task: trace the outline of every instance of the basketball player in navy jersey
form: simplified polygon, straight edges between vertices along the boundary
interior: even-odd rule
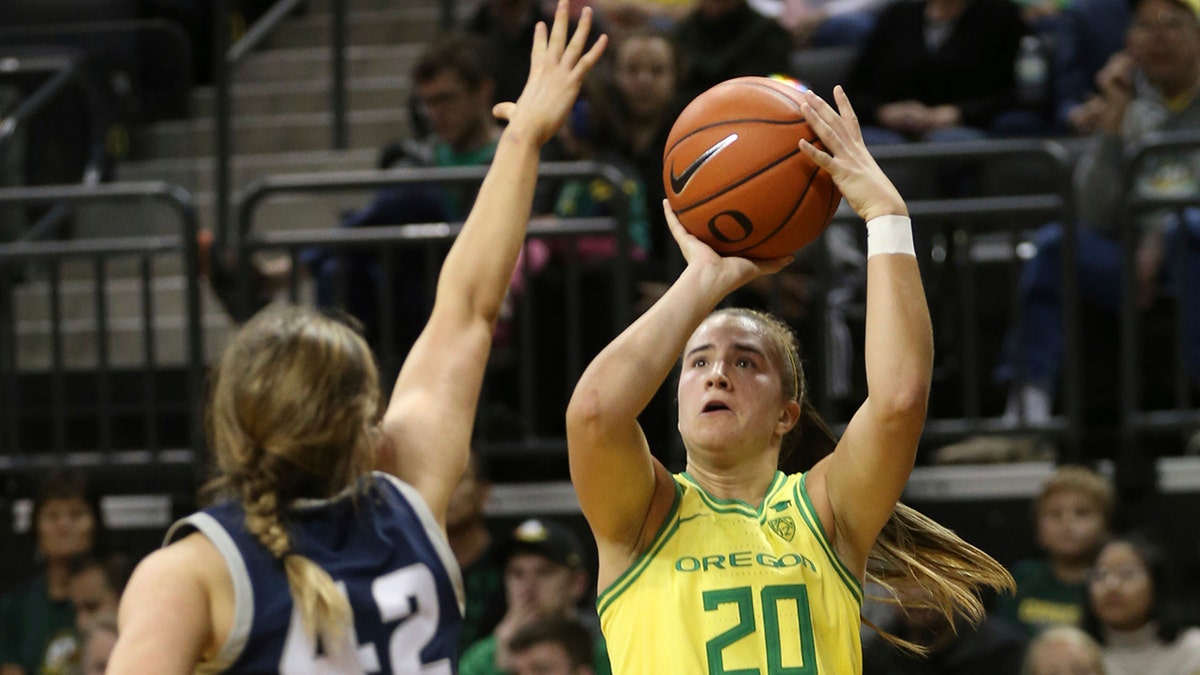
[[[539,147],[556,133],[576,97],[583,77],[603,52],[604,38],[584,52],[591,16],[587,9],[568,42],[567,0],[560,0],[553,28],[537,26],[528,81],[517,103],[498,104],[494,114],[509,121],[473,211],[443,265],[431,318],[403,366],[383,419],[376,367],[366,343],[345,325],[299,308],[265,312],[243,326],[219,363],[208,413],[211,439],[220,471],[214,486],[228,499],[176,523],[167,534],[167,546],[145,558],[133,575],[119,609],[120,636],[109,663],[109,673],[275,672],[282,673],[453,673],[462,613],[461,576],[446,540],[445,523],[449,498],[466,465],[472,425],[495,321],[525,233],[536,179]]]

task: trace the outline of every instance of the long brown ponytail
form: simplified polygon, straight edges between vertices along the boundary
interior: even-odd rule
[[[928,594],[928,600],[908,606],[935,610],[952,623],[957,615],[976,624],[984,618],[985,610],[980,594],[983,588],[1015,592],[1015,583],[1011,575],[1000,563],[950,530],[899,501],[868,555],[866,578],[886,589],[888,594],[871,598],[894,604],[897,588],[918,586]],[[749,318],[760,325],[773,348],[778,350],[775,361],[780,364],[785,398],[800,401],[801,419],[783,439],[778,468],[788,474],[806,471],[836,449],[837,437],[811,403],[799,357],[799,343],[789,326],[770,314],[743,308],[728,308],[716,312]],[[885,631],[863,619],[889,643],[914,652],[925,652],[924,648]]]

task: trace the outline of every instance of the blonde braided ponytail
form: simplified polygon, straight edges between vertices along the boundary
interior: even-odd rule
[[[381,398],[376,367],[366,342],[348,326],[311,310],[291,307],[261,311],[240,330],[223,354],[214,382],[207,416],[209,435],[216,457],[218,474],[205,489],[209,494],[240,500],[245,512],[245,527],[273,557],[282,561],[293,600],[311,640],[323,635],[326,649],[337,649],[353,619],[349,602],[327,571],[295,549],[289,529],[288,505],[298,499],[327,499],[352,489],[356,493],[371,483],[363,478],[373,465]]]

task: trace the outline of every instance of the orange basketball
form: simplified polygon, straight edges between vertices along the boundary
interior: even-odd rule
[[[828,173],[799,152],[798,141],[803,138],[823,148],[802,112],[800,91],[795,85],[764,77],[743,77],[720,83],[698,96],[683,110],[672,127],[665,147],[663,177],[669,203],[685,227],[720,254],[765,259],[792,254],[818,237],[828,225],[842,198]]]

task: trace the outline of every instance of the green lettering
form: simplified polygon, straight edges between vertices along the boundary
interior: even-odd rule
[[[743,551],[729,554],[728,561],[731,567],[747,567],[752,565],[751,552],[747,551]]]
[[[711,556],[705,556],[702,560],[704,571],[708,571],[710,565],[717,569],[724,569],[723,564],[725,559],[725,555],[713,555]]]
[[[779,558],[777,566],[786,568],[796,566],[801,564],[801,557],[794,553],[788,553]]]
[[[682,572],[693,572],[700,569],[701,563],[696,557],[685,556],[685,557],[678,559],[675,564],[676,570]]]

